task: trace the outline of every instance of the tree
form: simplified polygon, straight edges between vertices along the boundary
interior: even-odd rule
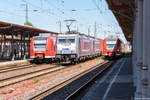
[[[25,22],[24,25],[28,25],[29,26],[34,27],[34,26],[31,22],[27,21],[29,22]]]

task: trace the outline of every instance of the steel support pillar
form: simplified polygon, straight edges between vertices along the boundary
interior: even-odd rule
[[[137,43],[136,42],[137,38],[136,40],[137,26],[137,17],[134,23],[134,30],[133,35],[132,46],[133,44],[132,49],[132,58],[133,72],[133,76],[134,86],[138,85],[136,84],[137,82],[137,67],[135,63],[136,62],[137,64],[137,58],[136,60],[137,56],[137,55],[136,51],[137,53],[136,47]]]
[[[137,53],[137,60],[135,66],[137,72],[136,73],[137,78],[135,79],[137,79],[136,82],[137,85],[136,86],[135,98],[142,98],[142,92],[141,88],[142,90],[141,83],[141,68],[143,64],[143,2],[142,0],[138,0],[137,2],[137,6],[136,19],[136,23],[135,23],[137,27],[136,28],[136,43],[137,49],[136,47]]]
[[[3,42],[4,48],[3,52],[4,51],[3,55],[4,53],[4,58],[7,59],[8,58],[7,54],[7,50],[8,48],[6,46],[6,41],[7,43],[6,38],[6,34],[4,34],[4,41]]]
[[[26,59],[26,45],[25,41],[26,43],[25,38],[25,32],[23,35],[23,46],[24,50],[23,55],[23,59]]]
[[[4,40],[2,38],[1,42],[0,51],[0,57],[2,60],[3,56],[3,42]],[[4,37],[2,33],[1,36],[3,38]]]
[[[11,60],[13,61],[15,59],[14,50],[14,36],[12,31],[11,37],[12,35],[11,44],[11,50],[12,48],[11,55]]]
[[[21,60],[23,57],[23,47],[22,49],[23,45],[22,47],[23,43],[23,36],[21,32],[21,40],[20,45],[21,43],[20,47],[21,45]]]
[[[150,0],[143,0],[143,60],[142,75],[142,83],[143,81],[142,88],[143,98],[145,98],[150,99],[150,89],[149,91],[150,87],[150,79],[149,77],[150,73],[148,73],[150,69]]]
[[[30,57],[30,33],[28,33],[28,39],[27,43],[28,49],[28,57]]]

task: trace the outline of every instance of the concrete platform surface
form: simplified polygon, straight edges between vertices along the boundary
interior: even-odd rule
[[[127,58],[123,58],[116,63],[109,71],[105,76],[95,82],[85,95],[82,98],[82,100],[133,100],[134,95],[133,78],[132,66],[131,62],[131,57],[125,57]]]
[[[8,61],[0,62],[0,67],[11,66],[21,64],[26,64],[30,63],[30,59],[26,59],[24,60],[20,60]]]

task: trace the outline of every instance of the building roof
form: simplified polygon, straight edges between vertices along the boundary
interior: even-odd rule
[[[40,33],[45,33],[58,34],[58,33],[45,30],[37,28],[27,26],[15,24],[11,23],[5,22],[0,21],[0,34],[4,34],[8,35],[15,34],[16,35],[24,33],[30,33],[31,37],[32,36],[36,35]]]
[[[134,17],[135,13],[135,0],[106,0],[108,4],[109,7],[118,21],[120,26],[121,26],[122,29],[125,35],[126,39],[130,41],[131,40],[132,40],[133,35],[134,19],[135,15]]]

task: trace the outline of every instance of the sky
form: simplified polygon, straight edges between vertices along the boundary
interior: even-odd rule
[[[3,21],[18,24],[23,25],[25,21],[25,15],[26,3],[28,6],[28,21],[30,21],[34,26],[34,27],[47,30],[56,32],[60,32],[60,21],[61,23],[61,32],[66,33],[64,32],[68,31],[66,25],[71,23],[64,20],[68,20],[72,19],[76,21],[73,21],[70,27],[71,30],[77,30],[82,33],[87,34],[88,34],[88,28],[89,30],[89,34],[94,37],[95,29],[95,23],[96,25],[96,37],[100,38],[104,38],[110,35],[116,35],[122,38],[122,39],[125,43],[126,41],[123,34],[121,29],[118,24],[118,23],[113,15],[109,9],[105,0],[1,0],[0,7],[0,21]]]

